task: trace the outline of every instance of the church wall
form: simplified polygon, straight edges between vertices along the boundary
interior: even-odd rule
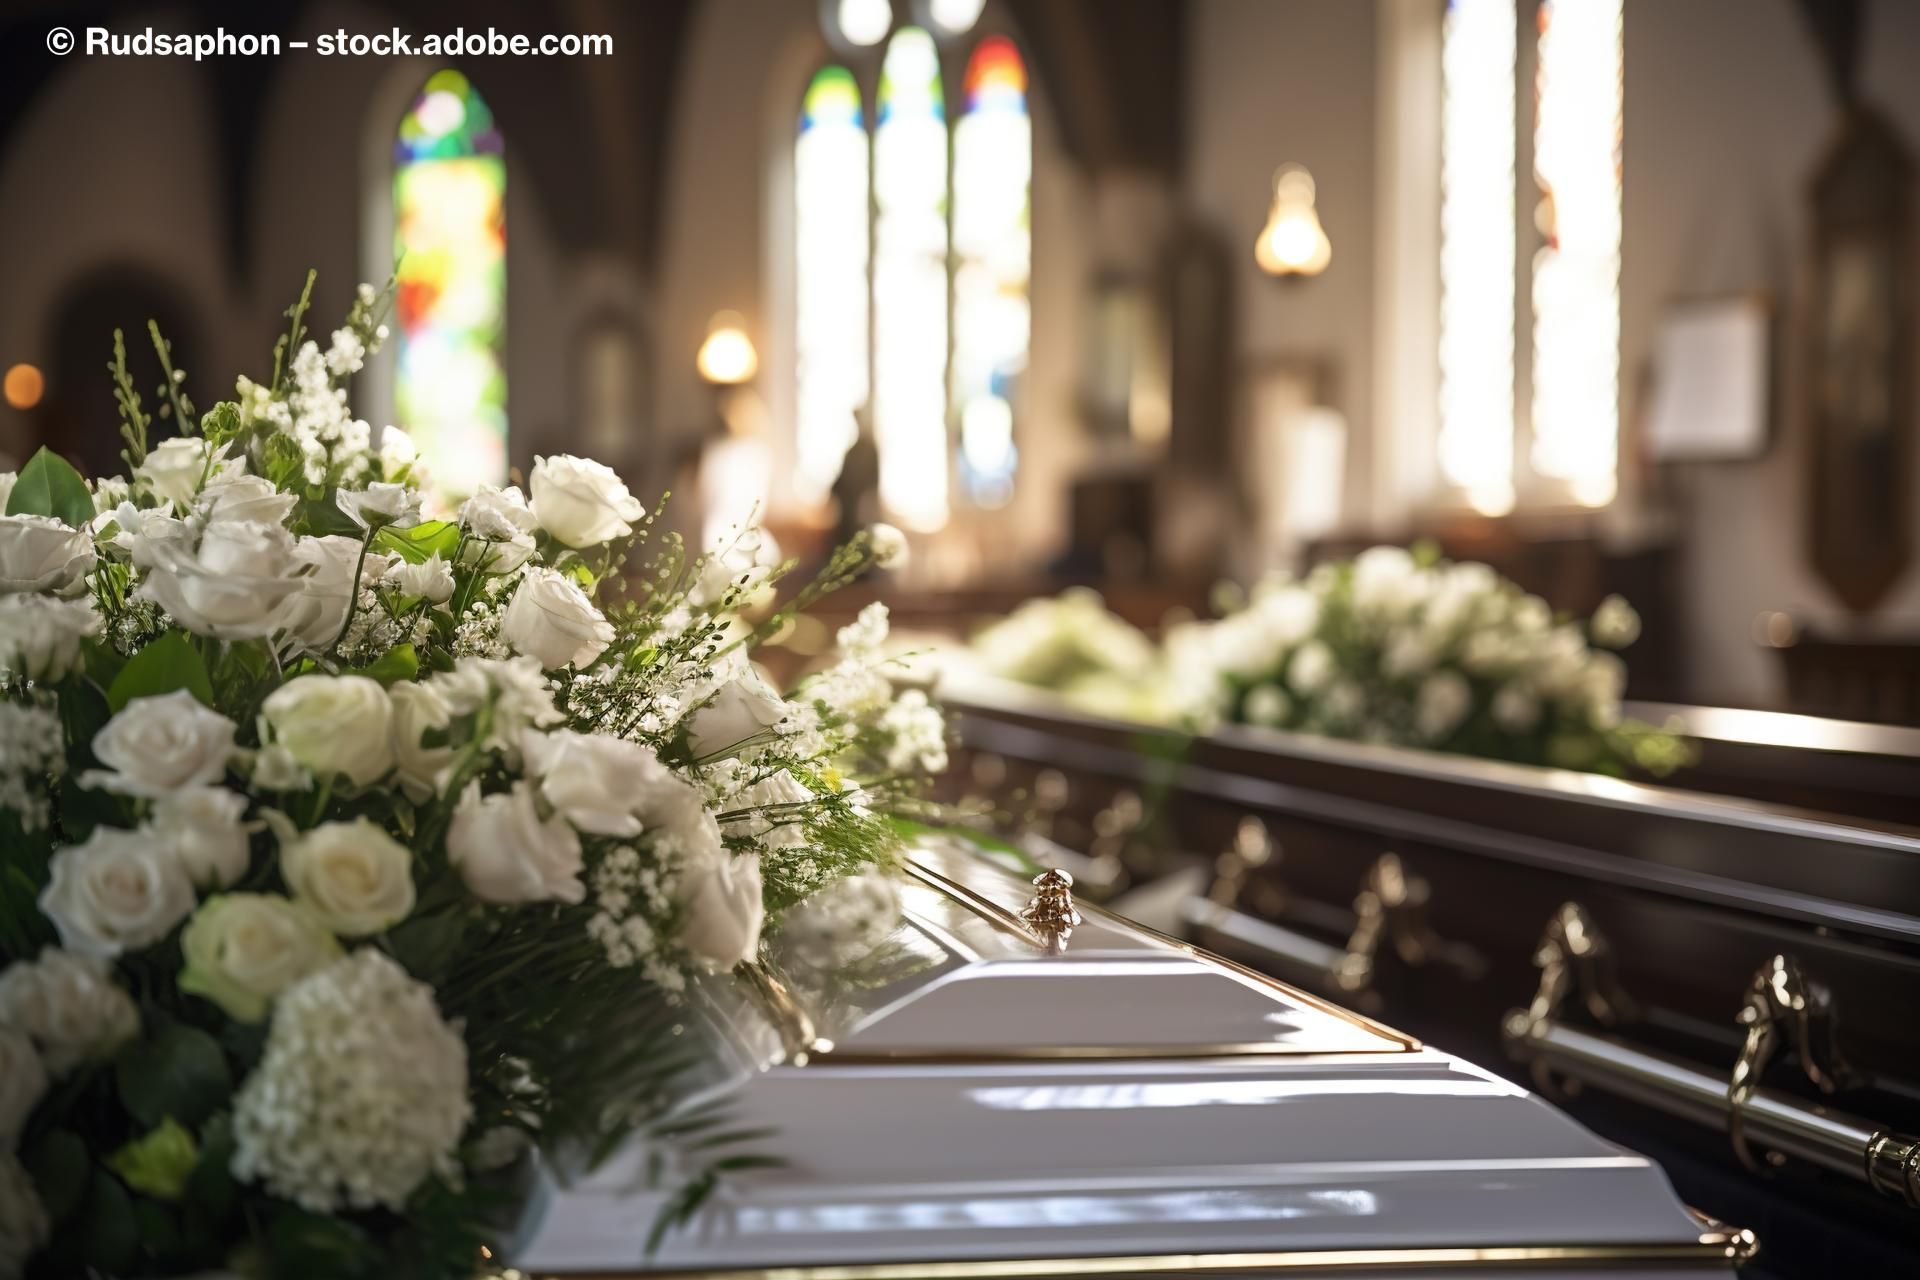
[[[1385,442],[1391,427],[1368,416],[1374,306],[1370,274],[1375,204],[1376,7],[1333,0],[1197,0],[1191,19],[1187,200],[1248,249],[1240,263],[1238,355],[1249,362],[1281,351],[1323,355],[1338,363],[1335,398],[1356,433],[1348,470],[1349,515],[1365,521],[1357,496],[1369,438]],[[1815,45],[1791,0],[1626,0],[1622,342],[1623,424],[1631,432],[1663,307],[1671,300],[1765,289],[1788,317],[1803,285],[1805,185],[1837,121]],[[1800,355],[1785,324],[1775,362],[1776,440],[1765,456],[1752,462],[1674,465],[1652,510],[1670,509],[1679,524],[1690,688],[1699,700],[1764,704],[1780,693],[1775,659],[1752,639],[1755,614],[1774,608],[1817,619],[1839,617],[1839,603],[1813,575],[1804,551],[1805,428],[1798,411]],[[1319,184],[1319,210],[1335,252],[1326,275],[1307,282],[1268,281],[1252,262],[1251,246],[1264,219],[1271,171],[1286,159],[1307,164]],[[1920,150],[1920,8],[1893,0],[1873,0],[1867,16],[1861,79],[1868,99],[1888,112],[1912,146]],[[1920,612],[1920,546],[1914,564],[1878,611],[1882,617]],[[1400,522],[1388,517],[1376,531],[1397,536]]]

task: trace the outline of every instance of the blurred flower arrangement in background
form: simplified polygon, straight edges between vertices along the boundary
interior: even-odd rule
[[[1638,638],[1641,620],[1625,600],[1612,595],[1585,621],[1562,616],[1483,564],[1446,562],[1433,549],[1380,546],[1347,561],[1323,563],[1301,578],[1270,577],[1214,619],[1172,624],[1156,652],[1144,635],[1105,611],[1097,595],[1081,591],[1030,603],[976,637],[972,659],[991,675],[1059,692],[1089,712],[1204,731],[1224,722],[1619,775],[1634,769],[1661,776],[1687,763],[1691,751],[1681,739],[1663,729],[1622,719],[1625,665],[1617,653]]]
[[[535,1143],[588,1157],[658,1118],[704,1045],[683,1005],[691,977],[755,962],[768,921],[842,879],[888,863],[921,783],[946,763],[942,714],[917,690],[896,697],[881,654],[889,623],[877,604],[841,632],[837,660],[784,695],[751,662],[752,649],[821,597],[885,560],[898,535],[863,532],[757,623],[741,614],[792,566],[766,563],[755,529],[695,556],[602,464],[563,455],[537,460],[526,487],[480,488],[443,519],[421,514],[428,481],[405,435],[352,417],[345,383],[384,338],[385,295],[367,286],[325,346],[306,336],[304,292],[266,378],[198,414],[157,328],[158,411],[179,433],[159,441],[116,334],[113,368],[129,473],[89,482],[45,449],[0,488],[0,957],[0,1276],[199,1272],[339,1276],[471,1276],[503,1198],[495,1171]],[[694,1187],[744,1156],[709,1133],[690,1157]]]

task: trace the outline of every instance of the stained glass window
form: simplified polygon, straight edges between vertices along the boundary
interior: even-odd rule
[[[1513,506],[1514,365],[1516,13],[1515,0],[1449,0],[1442,35],[1441,205],[1438,462],[1442,478],[1484,513],[1499,514]]]
[[[1031,258],[1030,197],[1032,154],[1026,68],[1013,42],[997,34],[982,40],[969,58],[964,81],[964,111],[954,131],[954,323],[952,401],[960,428],[960,475],[970,498],[981,506],[998,506],[1010,500],[1016,459],[1013,384],[1026,367],[1030,332],[1029,282]]]
[[[1594,507],[1612,500],[1616,488],[1620,307],[1622,75],[1622,0],[1540,0],[1534,167],[1538,196],[1535,222],[1543,241],[1533,260],[1533,466],[1540,474],[1564,481],[1575,500]]]
[[[829,66],[815,75],[805,96],[794,151],[796,276],[796,493],[804,502],[823,502],[857,433],[856,413],[868,400],[869,147],[858,85],[845,67]]]
[[[939,57],[928,32],[910,25],[894,33],[882,64],[877,125],[874,138],[874,429],[880,460],[880,493],[883,506],[909,528],[939,529],[948,514],[945,377],[947,356],[947,183],[948,141]]]
[[[394,189],[398,348],[395,417],[413,437],[443,502],[469,494],[481,484],[503,482],[508,471],[504,353],[505,309],[505,166],[501,136],[489,108],[464,74],[450,69],[432,74],[401,123],[396,144]]]

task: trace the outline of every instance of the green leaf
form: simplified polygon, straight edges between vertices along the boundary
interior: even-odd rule
[[[205,1031],[175,1022],[122,1054],[114,1066],[121,1101],[132,1115],[148,1128],[159,1127],[169,1116],[190,1127],[200,1124],[228,1101],[233,1087],[227,1062],[218,1042]]]
[[[158,695],[185,688],[203,704],[211,707],[214,701],[210,677],[202,658],[182,633],[171,630],[152,641],[127,661],[108,689],[107,700],[112,712],[119,713],[132,698]]]
[[[337,506],[335,489],[327,489],[322,497],[303,499],[295,510],[295,527],[315,535],[335,534],[358,537],[365,532]]]
[[[103,690],[109,688],[126,663],[126,659],[109,643],[89,637],[81,642],[86,674]]]
[[[91,1177],[73,1236],[79,1240],[84,1261],[100,1272],[109,1275],[127,1275],[136,1261],[140,1246],[140,1237],[131,1199],[120,1182],[103,1170],[96,1168]]]
[[[275,1216],[268,1233],[268,1246],[272,1259],[272,1275],[350,1277],[362,1275],[374,1260],[374,1246],[362,1229],[345,1219],[289,1207]]]
[[[55,517],[74,529],[86,528],[95,515],[92,497],[79,473],[63,458],[43,445],[20,471],[6,506],[6,515],[30,514]]]
[[[465,934],[467,922],[460,914],[450,914],[417,916],[389,930],[387,943],[395,957],[408,972],[430,983],[436,983],[451,968]]]
[[[374,662],[356,669],[351,673],[375,679],[385,686],[412,679],[418,670],[419,664],[416,651],[411,643],[404,643],[394,647]]]
[[[179,1199],[198,1160],[198,1153],[191,1133],[169,1115],[160,1124],[145,1135],[127,1143],[107,1157],[106,1164],[132,1189],[161,1200],[174,1201]]]
[[[24,1162],[52,1222],[59,1225],[79,1209],[86,1193],[89,1177],[89,1160],[85,1144],[79,1136],[69,1130],[53,1130],[38,1141],[27,1155]]]
[[[460,530],[456,523],[438,520],[429,520],[403,530],[389,526],[381,529],[375,540],[381,549],[393,552],[412,563],[422,563],[437,553],[444,561],[451,561],[459,542]]]

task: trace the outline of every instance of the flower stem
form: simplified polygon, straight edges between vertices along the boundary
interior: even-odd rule
[[[329,652],[337,658],[339,646],[347,635],[357,610],[358,596],[367,554],[380,526],[371,524],[362,543],[349,596],[348,608],[339,631],[329,647]]]

